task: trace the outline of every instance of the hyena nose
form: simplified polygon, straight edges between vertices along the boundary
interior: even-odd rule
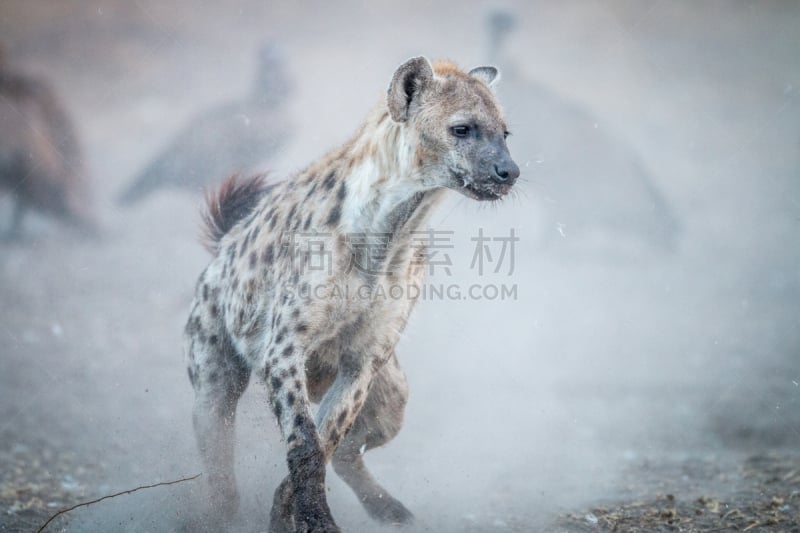
[[[492,180],[500,184],[506,184],[508,183],[513,184],[520,174],[520,170],[516,163],[512,159],[508,159],[494,165]]]

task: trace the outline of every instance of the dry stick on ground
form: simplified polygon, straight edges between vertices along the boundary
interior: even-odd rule
[[[61,515],[83,506],[88,506],[104,500],[131,493],[144,489],[152,488],[161,486],[172,485],[183,482],[193,480],[201,476],[203,474],[197,474],[197,475],[168,482],[163,482],[150,485],[141,486],[114,494],[108,495],[102,497],[91,501],[80,503],[68,508],[59,511],[48,519],[37,531],[37,533],[41,533],[54,519]]]

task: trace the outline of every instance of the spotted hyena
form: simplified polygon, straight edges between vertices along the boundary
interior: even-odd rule
[[[520,172],[506,147],[507,128],[498,102],[490,87],[499,76],[495,67],[479,67],[465,73],[450,62],[432,63],[420,56],[401,65],[391,78],[386,101],[377,106],[350,141],[315,162],[289,180],[270,185],[258,177],[243,181],[230,179],[209,199],[206,220],[209,247],[215,257],[200,277],[185,334],[189,376],[195,391],[194,426],[212,492],[215,513],[224,518],[235,511],[238,501],[233,469],[235,408],[253,370],[266,383],[272,408],[286,442],[289,474],[276,490],[270,519],[272,531],[338,531],[325,498],[325,470],[329,459],[338,475],[353,489],[371,516],[385,523],[407,523],[413,515],[369,475],[361,453],[390,441],[400,430],[407,398],[407,384],[394,350],[414,303],[413,299],[374,298],[369,296],[394,285],[419,286],[423,276],[424,249],[413,245],[412,233],[424,227],[430,211],[450,188],[476,200],[496,200],[508,193]],[[320,235],[331,260],[328,268],[309,268],[309,249],[287,244],[297,235]]]

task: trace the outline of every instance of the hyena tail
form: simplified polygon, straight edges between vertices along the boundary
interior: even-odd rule
[[[202,215],[204,227],[203,242],[206,248],[214,255],[218,252],[219,242],[235,225],[253,211],[266,192],[275,185],[267,185],[265,175],[261,174],[243,180],[234,175],[227,178],[216,191],[209,192],[206,197],[206,209]]]

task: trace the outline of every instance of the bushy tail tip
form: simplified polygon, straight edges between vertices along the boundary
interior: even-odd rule
[[[218,252],[220,240],[240,221],[252,212],[266,191],[270,188],[266,183],[266,175],[260,174],[242,180],[236,175],[232,175],[225,180],[216,191],[209,192],[206,196],[206,208],[202,215],[204,227],[203,244],[214,256]]]

